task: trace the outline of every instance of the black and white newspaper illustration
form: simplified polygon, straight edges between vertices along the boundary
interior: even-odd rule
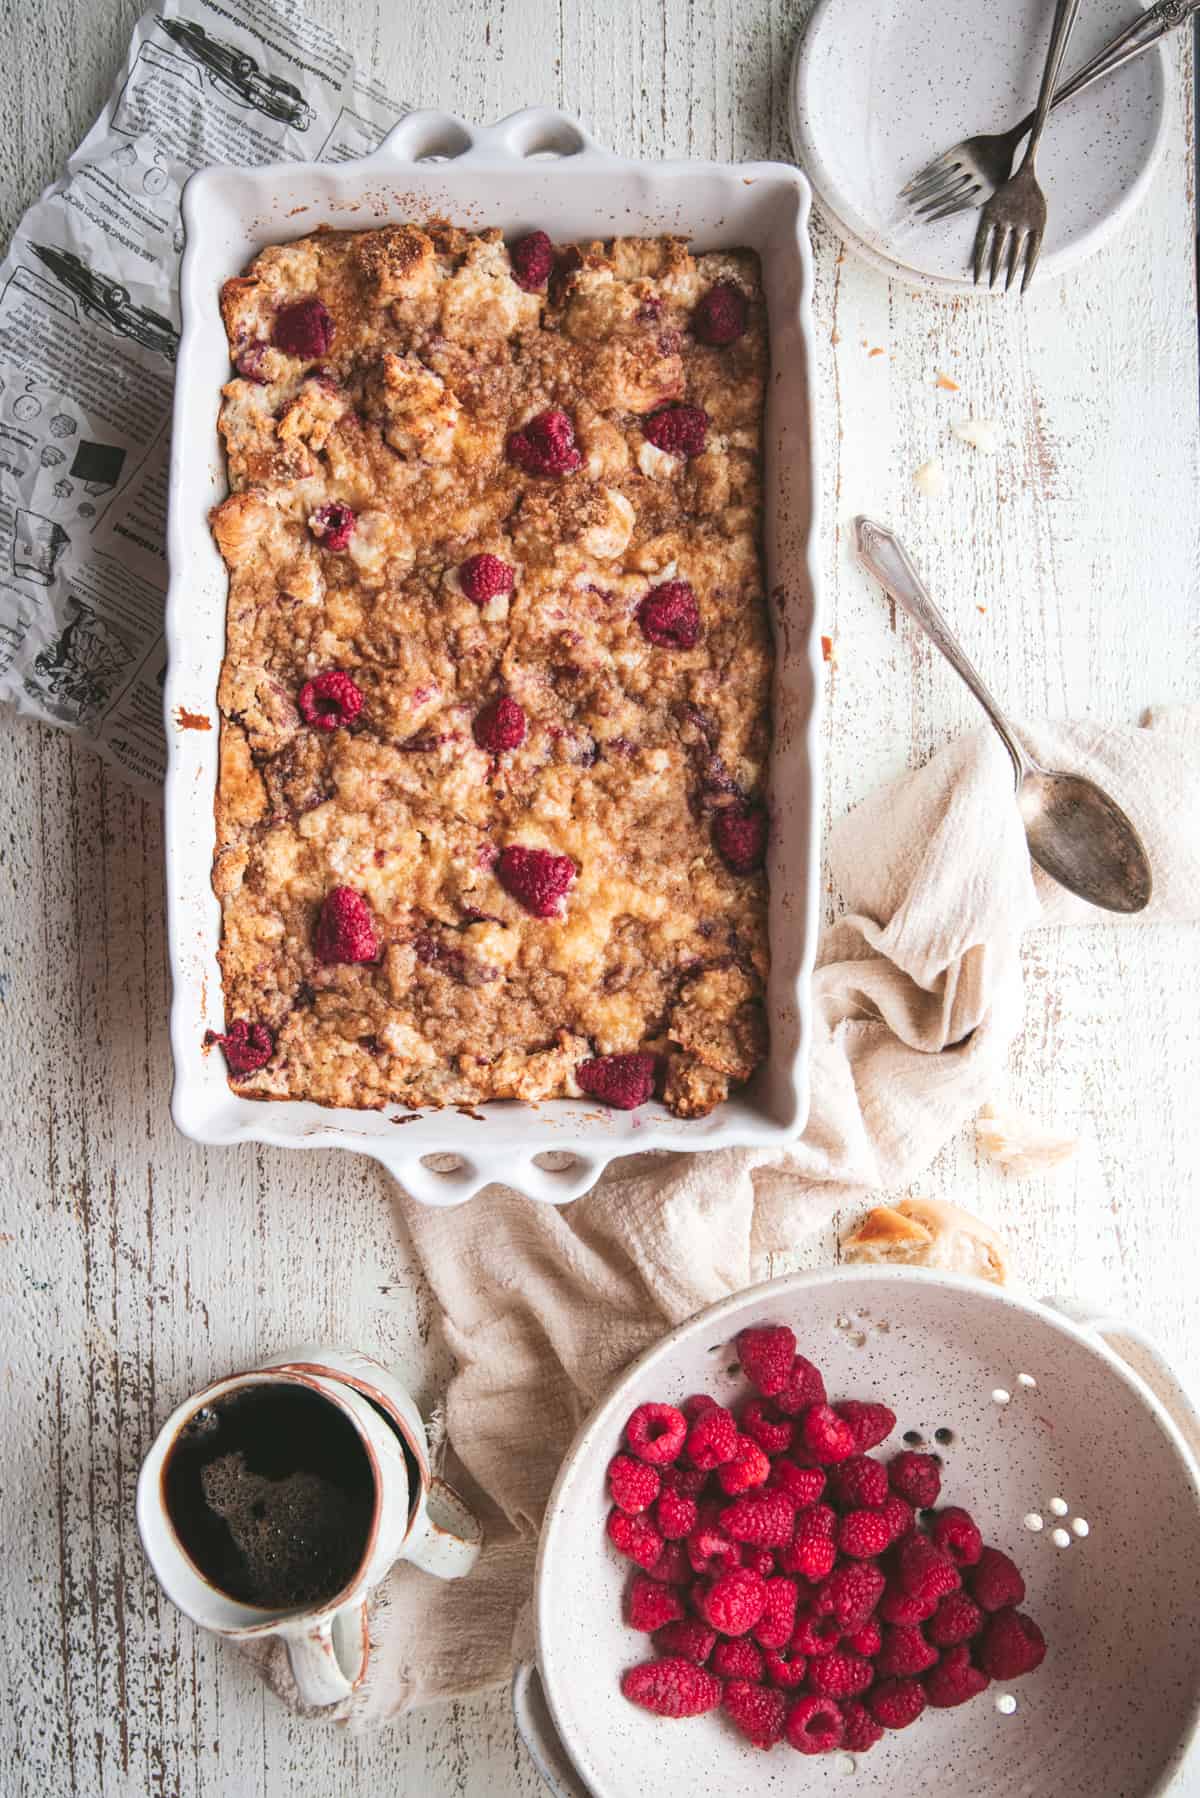
[[[109,103],[65,171],[24,216],[0,269],[0,703],[81,733],[133,784],[156,789],[166,766],[160,699],[164,674],[165,518],[172,383],[179,336],[178,267],[183,244],[179,199],[188,176],[206,165],[348,160],[371,152],[409,107],[361,73],[341,43],[286,0],[164,0],[140,19]]]

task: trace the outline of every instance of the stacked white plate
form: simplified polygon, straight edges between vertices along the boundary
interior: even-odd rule
[[[920,286],[974,292],[968,266],[979,213],[967,210],[937,224],[915,219],[898,198],[900,189],[921,167],[968,135],[1010,129],[1036,102],[1054,8],[1049,0],[852,0],[820,0],[796,49],[789,107],[795,151],[813,186],[817,203],[835,230],[873,265]],[[1049,207],[1048,230],[1036,280],[1052,280],[1098,250],[1131,215],[1148,189],[1164,149],[1169,118],[1167,49],[1162,43],[1055,111],[1048,125],[1038,169]],[[1092,0],[1082,9],[1066,58],[1068,74],[1106,45],[1131,18],[1129,0]]]

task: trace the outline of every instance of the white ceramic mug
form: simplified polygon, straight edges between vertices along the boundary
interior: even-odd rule
[[[301,1700],[322,1707],[348,1696],[362,1679],[368,1660],[367,1598],[397,1559],[406,1559],[442,1580],[466,1575],[478,1556],[483,1533],[459,1495],[431,1473],[423,1421],[413,1401],[388,1368],[354,1351],[304,1346],[250,1372],[221,1379],[181,1404],[166,1421],[143,1464],[137,1488],[137,1520],[144,1551],[167,1595],[193,1622],[238,1641],[277,1636],[284,1641]],[[163,1478],[168,1456],[181,1432],[197,1412],[244,1388],[281,1382],[302,1386],[335,1405],[356,1430],[370,1464],[374,1483],[373,1511],[364,1552],[350,1582],[325,1603],[274,1612],[233,1599],[207,1579],[183,1548],[164,1502]]]

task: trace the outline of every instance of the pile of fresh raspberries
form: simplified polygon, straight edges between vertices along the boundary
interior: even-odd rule
[[[935,1456],[905,1450],[885,1462],[868,1454],[895,1430],[896,1416],[886,1405],[850,1400],[830,1406],[821,1373],[798,1352],[791,1328],[772,1324],[745,1330],[736,1341],[741,1368],[757,1392],[735,1413],[702,1393],[674,1405],[642,1403],[624,1426],[625,1448],[609,1464],[608,1538],[636,1567],[625,1598],[627,1623],[650,1636],[657,1656],[629,1669],[620,1681],[626,1698],[662,1717],[690,1717],[721,1708],[750,1744],[768,1750],[783,1739],[803,1754],[870,1750],[885,1732],[911,1725],[928,1706],[945,1709],[975,1698],[994,1680],[1010,1681],[1040,1666],[1046,1650],[1042,1631],[1021,1610],[1025,1581],[1009,1556],[985,1544],[965,1509],[937,1506],[942,1478]]]

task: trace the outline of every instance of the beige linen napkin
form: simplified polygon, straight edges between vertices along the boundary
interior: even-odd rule
[[[590,1194],[562,1210],[534,1204],[499,1186],[454,1212],[427,1211],[400,1194],[399,1208],[440,1306],[457,1369],[445,1403],[452,1477],[479,1508],[489,1539],[475,1571],[449,1586],[402,1565],[393,1571],[373,1603],[371,1664],[361,1689],[335,1713],[355,1727],[375,1727],[411,1705],[469,1692],[509,1676],[515,1624],[530,1591],[539,1520],[559,1463],[578,1425],[623,1367],[650,1342],[701,1307],[764,1276],[769,1253],[793,1247],[837,1208],[911,1181],[995,1092],[1023,1016],[1020,938],[1033,925],[1113,926],[1119,921],[1072,898],[1031,866],[1012,792],[1011,762],[992,732],[984,730],[951,743],[926,765],[875,794],[832,829],[827,868],[845,909],[822,935],[813,987],[812,1105],[808,1128],[792,1150],[634,1156],[615,1164]],[[1151,714],[1144,727],[1042,726],[1021,733],[1040,762],[1089,774],[1108,789],[1141,830],[1154,866],[1155,898],[1138,923],[1190,923],[1200,912],[1200,707]],[[261,1659],[266,1678],[292,1703],[296,1698],[278,1649]]]

